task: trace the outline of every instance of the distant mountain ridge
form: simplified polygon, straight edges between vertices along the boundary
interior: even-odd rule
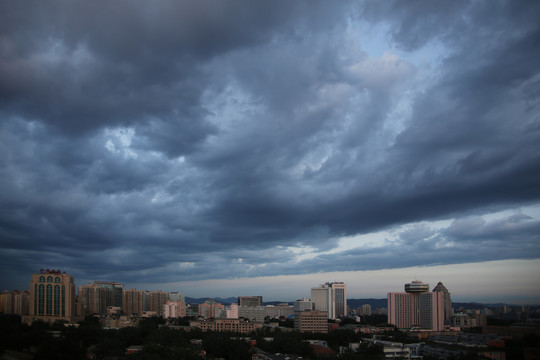
[[[379,299],[369,298],[367,299],[348,299],[347,304],[350,309],[355,309],[365,304],[370,304],[372,311],[378,308],[387,308],[387,298]],[[464,302],[452,302],[452,306],[455,310],[461,307],[465,309],[477,309],[501,307],[506,305],[514,307],[520,305],[501,303],[490,303]],[[209,298],[211,297],[196,298],[186,297],[185,299],[187,304],[203,304],[207,299],[212,299],[222,304],[227,305],[234,303],[237,303],[237,297],[219,298],[221,297]],[[271,301],[269,302],[263,302],[263,305],[277,305],[283,303],[293,304],[293,301]],[[537,305],[531,304],[530,306],[539,306]]]
[[[185,300],[187,304],[201,304],[210,299],[214,300],[219,303],[226,305],[232,304],[233,303],[237,303],[237,297],[233,297],[225,298],[215,297],[213,298],[209,297],[197,298],[185,297]]]

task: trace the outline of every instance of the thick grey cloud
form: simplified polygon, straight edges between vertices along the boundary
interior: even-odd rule
[[[322,2],[122,2],[33,2],[24,4],[4,2],[0,5],[0,223],[1,269],[5,287],[22,287],[30,272],[42,267],[64,268],[79,278],[153,282],[369,269],[539,257],[538,219],[518,209],[540,203],[539,48],[538,4],[517,1],[475,2],[375,2],[330,4]],[[341,238],[383,231],[399,234],[376,245],[342,250]],[[441,229],[420,222],[454,219],[452,224]],[[518,212],[488,221],[489,214],[506,210]]]

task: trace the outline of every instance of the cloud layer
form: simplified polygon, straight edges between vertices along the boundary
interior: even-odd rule
[[[0,5],[0,241],[0,266],[5,287],[23,287],[30,273],[42,267],[59,267],[82,279],[151,282],[304,274],[322,271],[346,271],[540,257],[540,66],[539,4],[525,1],[389,2],[254,2],[248,1],[196,2],[34,2],[24,4],[5,2]]]

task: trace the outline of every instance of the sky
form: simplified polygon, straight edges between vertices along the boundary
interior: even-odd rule
[[[540,22],[540,1],[247,1],[8,1],[0,2],[0,289],[27,289],[31,274],[42,268],[59,269],[73,275],[78,286],[93,280],[119,281],[129,288],[176,291],[192,297],[263,295],[265,300],[289,300],[310,295],[310,288],[328,281],[347,281],[349,298],[384,297],[388,291],[402,291],[404,284],[416,279],[435,285],[441,280],[458,301],[540,303]]]

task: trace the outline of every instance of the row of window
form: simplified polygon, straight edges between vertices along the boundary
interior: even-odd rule
[[[55,277],[54,280],[55,283],[61,283],[61,278],[59,277]],[[53,282],[53,278],[52,276],[48,276],[47,278],[47,282]],[[45,277],[40,275],[39,282],[45,282]]]
[[[46,287],[42,284],[34,284],[34,314],[39,315],[46,315],[65,316],[65,286],[61,286],[61,296],[60,293],[60,286],[55,284],[54,289],[54,298],[53,295],[53,287],[50,283]]]

